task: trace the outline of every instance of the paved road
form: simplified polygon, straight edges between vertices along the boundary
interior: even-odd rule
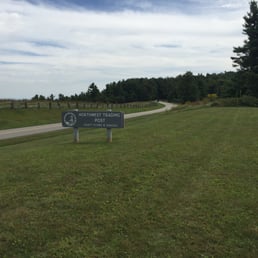
[[[53,124],[50,124],[37,126],[33,126],[20,128],[10,129],[4,130],[0,130],[0,140],[13,138],[18,137],[31,135],[49,132],[66,129],[68,129],[69,128],[62,127],[62,123],[57,123]],[[133,118],[136,117],[149,115],[153,114],[167,111],[171,109],[177,105],[173,104],[164,102],[159,102],[164,105],[165,105],[163,108],[149,111],[134,113],[129,114],[125,114],[125,119]]]
[[[177,106],[176,104],[169,103],[165,102],[161,102],[160,100],[160,103],[164,105],[164,107],[159,109],[153,110],[142,112],[127,114],[125,114],[125,119],[133,118],[136,117],[149,115],[157,113],[159,113],[163,112],[168,111]]]

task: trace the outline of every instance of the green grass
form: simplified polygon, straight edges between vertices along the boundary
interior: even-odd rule
[[[105,129],[88,129],[80,130],[80,144],[72,144],[72,130],[8,140],[0,141],[0,257],[151,257],[258,257],[258,187],[258,109],[248,108],[193,108],[193,109],[173,111],[151,116],[128,120],[124,129],[113,130],[113,144],[105,143]]]
[[[29,109],[0,109],[0,129],[6,129],[23,127],[37,125],[48,124],[53,123],[57,123],[61,121],[61,112],[69,109],[61,109],[55,108],[51,109],[43,108],[41,109],[31,108]],[[133,113],[162,108],[163,106],[162,104],[154,102],[144,102],[140,103],[128,104],[129,105],[123,104],[121,108],[117,103],[113,109],[113,111],[120,111],[126,113]],[[102,109],[102,105],[100,109],[92,108],[87,110],[91,110],[106,111],[106,109]],[[86,110],[81,108],[80,108],[80,110]]]
[[[47,124],[55,123],[59,121],[61,121],[61,113],[62,111],[58,109],[51,109],[53,110],[43,109],[38,110],[36,109],[17,109],[13,110],[9,109],[0,109],[0,129],[6,129],[23,127],[36,125]]]

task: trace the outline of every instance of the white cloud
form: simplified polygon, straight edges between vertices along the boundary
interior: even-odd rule
[[[68,95],[85,91],[91,82],[95,82],[102,89],[106,83],[131,77],[145,77],[174,76],[189,70],[195,73],[217,72],[231,70],[231,57],[233,46],[242,45],[242,17],[246,14],[247,9],[237,9],[227,15],[216,14],[188,15],[180,13],[170,13],[138,12],[130,11],[106,13],[83,10],[60,10],[40,5],[36,6],[21,2],[6,0],[4,4],[0,2],[0,41],[0,98],[14,97],[19,98],[31,97],[36,94],[46,95],[63,93]],[[226,1],[220,1],[222,5]]]

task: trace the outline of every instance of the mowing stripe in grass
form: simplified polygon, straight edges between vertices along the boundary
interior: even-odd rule
[[[258,134],[258,114],[256,109],[248,108],[206,108],[167,112],[160,115],[131,119],[124,130],[116,130],[114,144],[106,144],[102,130],[94,129],[81,130],[81,144],[71,144],[70,132],[64,132],[60,135],[51,133],[52,138],[27,138],[22,142],[5,141],[0,148],[0,187],[1,191],[0,208],[0,256],[5,257],[256,257],[258,253],[257,185],[258,181]]]

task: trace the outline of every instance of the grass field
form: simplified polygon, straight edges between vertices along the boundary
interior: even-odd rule
[[[88,129],[80,130],[80,144],[73,144],[71,130],[37,136],[0,141],[0,257],[133,257],[258,257],[258,110],[254,108],[194,108],[172,111],[157,115],[128,120],[124,129],[113,130],[113,144],[105,143],[105,129]]]
[[[57,123],[61,121],[61,112],[69,110],[68,108],[61,108],[63,109],[54,108],[50,109],[46,108],[36,109],[38,108],[18,109],[12,109],[8,108],[2,109],[0,107],[0,130],[3,129],[17,128],[27,126],[40,125],[44,124]],[[126,113],[132,113],[139,112],[161,108],[164,106],[160,103],[154,102],[145,102],[129,104],[114,104],[113,111],[120,111]],[[100,104],[100,108],[80,108],[80,110],[88,110],[107,111],[106,104]],[[75,109],[75,107],[70,109]]]

